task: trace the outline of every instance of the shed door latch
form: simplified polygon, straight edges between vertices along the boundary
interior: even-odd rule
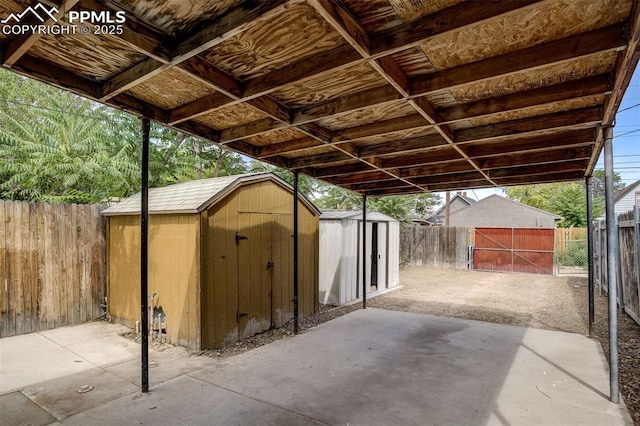
[[[246,313],[243,313],[239,312],[237,314],[237,320],[238,322],[241,318],[246,317],[250,314]]]
[[[240,240],[244,240],[249,238],[246,236],[241,235],[237,232],[236,231],[235,236],[236,244],[238,244]]]
[[[267,268],[268,270],[273,268],[274,267],[274,263],[272,261],[268,261],[266,267],[267,265]]]

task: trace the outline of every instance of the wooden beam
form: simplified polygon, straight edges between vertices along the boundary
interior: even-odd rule
[[[292,114],[293,118],[293,124],[300,124],[326,118],[391,101],[401,99],[400,94],[392,87],[386,85],[366,90],[324,102],[294,110]]]
[[[266,113],[273,118],[284,123],[290,124],[292,120],[289,108],[276,99],[270,96],[263,96],[247,100],[246,103]]]
[[[330,71],[334,71],[344,67],[353,65],[364,61],[359,53],[353,50],[350,45],[343,45],[333,49],[311,57],[292,63],[277,70],[272,71],[264,75],[250,79],[245,82],[245,87],[244,96],[264,95],[277,90],[285,86],[293,84],[301,80],[308,78]]]
[[[340,151],[332,152],[302,157],[289,159],[288,162],[288,169],[297,169],[305,167],[310,167],[327,164],[338,162],[346,161],[352,159],[348,155]]]
[[[556,102],[599,94],[604,94],[610,90],[610,83],[608,74],[604,74],[520,92],[441,109],[436,111],[441,121],[446,122],[451,122],[489,115]]]
[[[323,143],[312,137],[305,137],[289,141],[271,144],[258,147],[258,149],[256,157],[260,159],[268,157],[297,151],[305,149],[318,147],[323,145]]]
[[[150,58],[138,63],[130,68],[106,81],[102,86],[100,100],[106,101],[153,77],[170,67],[170,65]]]
[[[431,135],[421,136],[413,138],[396,140],[387,142],[383,142],[375,145],[364,146],[358,149],[358,157],[363,158],[392,154],[404,153],[414,151],[423,151],[428,149],[447,145],[447,142],[438,134],[433,134]]]
[[[260,2],[242,3],[214,21],[211,25],[189,36],[183,41],[178,43],[169,62],[160,62],[151,58],[146,59],[106,82],[103,87],[102,100],[106,100],[135,86],[151,78],[171,66],[181,63],[251,27],[279,13],[287,6],[290,0],[266,0]],[[218,81],[220,73],[215,77],[207,76],[207,80]],[[197,75],[202,75],[198,71]],[[225,94],[232,95],[231,92]]]
[[[194,56],[178,64],[177,68],[187,73],[201,82],[212,87],[233,99],[238,99],[243,93],[242,83],[231,75],[221,70],[201,57]]]
[[[535,135],[524,138],[507,140],[474,142],[466,144],[460,146],[470,158],[502,155],[517,152],[532,151],[546,151],[546,150],[560,147],[579,146],[592,144],[595,142],[596,132],[592,127],[586,129],[572,130],[559,132],[551,134]]]
[[[234,100],[218,91],[204,97],[182,105],[170,111],[169,124],[175,124],[192,119],[205,114],[210,110],[224,106]]]
[[[4,49],[2,60],[3,67],[11,67],[19,61],[43,35],[39,32],[27,33],[11,38]],[[67,11],[75,6],[79,0],[64,0],[60,6],[56,6],[58,12],[53,14],[53,18],[49,17],[44,23],[38,22],[34,20],[33,24],[48,26],[50,26],[62,18]]]
[[[612,95],[605,104],[603,125],[610,125],[614,123],[616,113],[622,101],[625,92],[630,82],[640,58],[640,51],[639,47],[640,37],[640,5],[637,1],[633,3],[627,26],[628,30],[628,40],[626,49],[620,52],[614,69],[613,86],[614,89]]]
[[[309,170],[309,174],[314,177],[321,178],[336,176],[347,175],[354,173],[369,171],[375,171],[374,167],[364,163],[360,162],[355,162],[353,163],[335,166],[316,167]]]
[[[225,147],[242,153],[254,158],[257,156],[258,148],[251,144],[240,140],[238,141],[229,142]]]
[[[279,128],[286,127],[283,123],[270,118],[264,118],[246,124],[240,125],[226,129],[220,131],[220,142],[224,144],[226,143],[243,139],[253,136],[263,134]]]
[[[416,46],[435,36],[453,31],[507,14],[541,2],[537,0],[511,0],[507,1],[497,0],[484,0],[470,3],[466,2],[447,8],[414,21],[370,35],[371,45],[371,55],[384,56]]]
[[[354,173],[349,175],[338,176],[330,178],[330,182],[336,185],[342,185],[372,182],[390,180],[394,178],[387,173],[380,171],[371,171],[367,172]]]
[[[466,64],[414,79],[411,83],[411,93],[415,96],[452,88],[471,83],[508,75],[543,66],[561,62],[575,60],[581,57],[607,51],[615,50],[625,46],[627,42],[623,29],[620,25],[614,25],[585,33],[527,48],[514,52]]]
[[[526,184],[553,183],[563,181],[583,180],[585,176],[583,171],[580,170],[576,171],[560,171],[556,173],[549,173],[534,175],[513,177],[496,179],[497,183],[502,186],[510,186]]]
[[[408,185],[404,187],[382,189],[378,190],[373,190],[361,191],[368,196],[374,197],[379,196],[407,195],[428,192],[424,189],[414,186],[410,186]]]
[[[409,78],[401,67],[395,62],[391,56],[386,56],[375,60],[370,61],[371,66],[375,69],[404,97],[409,96],[410,83]]]
[[[475,159],[478,165],[484,170],[505,167],[509,167],[514,164],[526,165],[529,164],[541,164],[566,161],[576,159],[588,159],[592,151],[592,146],[582,146],[584,147],[565,148],[543,151],[545,152],[525,153],[518,153],[507,155],[492,157],[479,158]]]
[[[123,29],[122,34],[118,34],[112,35],[119,39],[132,49],[150,58],[163,63],[170,63],[170,51],[171,39],[167,36],[159,32],[138,20],[131,13],[127,13],[125,22],[119,24]],[[90,10],[101,11],[106,10],[115,12],[120,11],[128,12],[123,9],[117,4],[111,1],[102,0],[99,2],[95,0],[80,0],[77,8],[83,10]]]
[[[17,63],[12,68],[12,70],[30,77],[69,91],[85,96],[98,97],[100,89],[99,84],[91,80],[73,74],[53,63],[26,55]]]
[[[471,171],[476,170],[467,160],[461,159],[456,161],[435,163],[424,166],[419,166],[400,170],[400,176],[404,178],[408,178],[433,175],[438,174],[447,174]]]
[[[404,154],[393,157],[381,159],[382,168],[403,168],[429,164],[431,163],[449,161],[458,160],[462,158],[462,155],[450,146],[446,146],[442,148],[435,148],[429,152],[421,153]]]
[[[325,143],[331,143],[333,140],[333,135],[332,131],[314,123],[309,123],[305,124],[296,126],[297,130],[307,135],[312,137]]]
[[[115,97],[110,100],[110,105],[127,111],[139,117],[145,117],[161,123],[166,123],[168,117],[169,111],[156,106],[125,93],[123,93]]]
[[[585,108],[560,112],[516,120],[456,131],[454,137],[456,143],[510,136],[515,134],[533,132],[553,129],[565,127],[572,127],[598,124],[601,120],[601,108],[597,107],[589,107]]]
[[[534,175],[543,175],[547,174],[558,173],[558,171],[567,172],[579,171],[584,172],[588,163],[589,162],[585,159],[570,160],[553,163],[538,164],[527,166],[520,166],[487,170],[487,174],[494,179],[510,178],[514,177]]]
[[[365,57],[369,55],[369,38],[366,30],[351,13],[341,0],[308,0],[309,5],[316,9],[321,16],[335,29],[339,32],[346,41],[358,52]]]
[[[425,185],[428,187],[435,184],[450,183],[464,182],[477,180],[486,178],[480,173],[476,170],[467,172],[444,174],[419,177],[411,179],[411,181],[421,185]]]
[[[388,180],[372,182],[342,185],[344,187],[351,190],[361,192],[361,191],[382,189],[395,188],[405,188],[410,187],[407,183],[401,180],[397,179],[392,179]]]
[[[334,141],[351,141],[369,137],[381,135],[428,126],[430,125],[421,114],[412,114],[407,116],[391,119],[379,121],[369,124],[342,129],[334,131]]]
[[[202,124],[192,121],[188,121],[171,126],[179,130],[192,135],[196,137],[208,140],[218,144],[219,138],[219,132],[216,130]]]
[[[214,20],[206,27],[186,37],[183,41],[179,42],[173,54],[172,62],[177,63],[199,54],[262,22],[266,21],[281,13],[292,4],[297,2],[289,0],[264,0],[260,1],[241,2],[222,16]]]
[[[440,184],[433,184],[428,187],[429,192],[435,192],[452,191],[472,189],[483,188],[495,187],[496,186],[486,179],[480,179],[472,181],[460,182],[461,183],[456,182]]]

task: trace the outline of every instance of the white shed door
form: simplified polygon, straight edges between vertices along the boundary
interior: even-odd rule
[[[385,222],[379,222],[377,226],[377,282],[378,290],[384,289],[388,287],[387,278],[388,252],[388,224]]]

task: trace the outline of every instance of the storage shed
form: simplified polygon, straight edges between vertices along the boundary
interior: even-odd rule
[[[362,211],[324,211],[320,217],[320,261],[319,292],[320,302],[324,304],[341,305],[362,297]],[[367,212],[366,244],[366,284],[367,294],[379,292],[399,285],[399,222],[393,218],[378,212]]]
[[[287,183],[270,172],[191,181],[149,190],[149,279],[148,289],[151,303],[166,314],[166,331],[168,341],[194,350],[223,347],[273,327],[280,327],[293,317],[293,191]],[[108,217],[107,267],[108,275],[108,309],[113,321],[132,327],[140,317],[140,194],[136,194],[102,212]],[[318,220],[320,212],[307,199],[299,197],[299,308],[301,316],[315,314],[318,304]]]

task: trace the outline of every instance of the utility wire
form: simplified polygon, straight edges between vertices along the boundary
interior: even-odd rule
[[[640,106],[640,103],[633,105],[617,111],[617,113],[623,112],[637,107]]]

